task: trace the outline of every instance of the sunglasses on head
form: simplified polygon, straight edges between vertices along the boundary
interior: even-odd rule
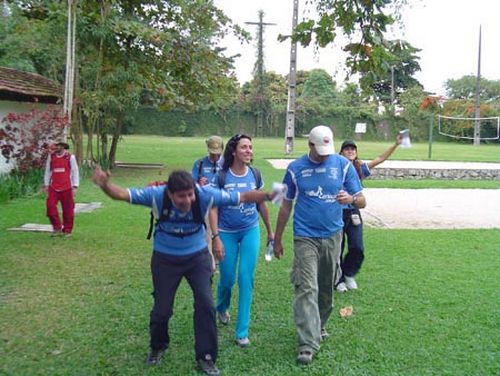
[[[252,139],[248,136],[244,134],[240,133],[232,137],[229,142],[233,144],[237,144],[242,138],[246,138],[250,140]]]

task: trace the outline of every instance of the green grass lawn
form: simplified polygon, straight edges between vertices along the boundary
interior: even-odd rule
[[[292,256],[290,228],[285,234],[285,258],[267,263],[260,257],[257,273],[250,336],[253,346],[242,350],[233,344],[234,322],[219,331],[219,367],[223,375],[482,375],[500,375],[500,306],[498,257],[500,230],[391,230],[366,228],[365,232],[366,260],[358,279],[360,290],[342,295],[336,294],[334,312],[327,328],[331,334],[312,365],[305,367],[296,366],[296,337],[291,307],[293,293],[289,278]],[[149,343],[148,322],[152,302],[149,266],[152,242],[145,240],[149,222],[149,210],[110,200],[86,179],[79,190],[78,202],[102,201],[105,207],[94,212],[77,216],[73,238],[52,240],[47,234],[7,232],[7,228],[27,223],[47,223],[43,197],[37,196],[0,205],[0,337],[0,375],[195,375],[192,321],[192,295],[184,281],[177,295],[171,327],[171,346],[160,367],[150,369],[144,365]],[[125,137],[119,148],[118,159],[128,162],[165,162],[167,169],[190,168],[193,160],[202,156],[205,150],[202,139],[147,137]],[[284,171],[275,170],[263,158],[282,158],[282,139],[255,141],[255,163],[262,171],[267,184],[281,180]],[[479,148],[443,145],[442,159],[454,155],[469,161],[499,161],[498,148]],[[141,186],[150,181],[164,179],[167,171],[120,169],[114,172],[114,182],[126,186]],[[362,143],[362,157],[368,159],[380,153],[388,144]],[[416,159],[419,154],[417,145],[410,149],[398,149],[394,159]],[[353,305],[354,314],[346,319],[339,316],[339,308]],[[305,152],[305,140],[297,140],[295,156]],[[496,186],[483,186],[484,182],[468,182],[476,188],[500,188]],[[271,207],[271,219],[275,223],[277,208]],[[434,145],[436,159],[440,146]],[[421,158],[427,155],[423,144]],[[236,313],[233,299],[233,318]]]

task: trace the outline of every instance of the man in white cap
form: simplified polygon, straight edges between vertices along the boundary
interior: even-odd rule
[[[309,153],[290,163],[285,174],[283,182],[287,187],[286,196],[280,208],[276,226],[274,252],[278,259],[284,254],[282,240],[283,232],[291,213],[293,200],[296,200],[293,219],[294,251],[294,258],[291,276],[291,281],[295,288],[293,305],[295,322],[298,335],[298,350],[297,363],[302,364],[309,364],[320,348],[320,342],[328,337],[325,327],[332,310],[334,283],[340,272],[339,268],[343,222],[342,213],[343,206],[349,204],[359,208],[365,207],[366,202],[358,176],[352,164],[345,158],[335,153],[332,132],[329,127],[321,125],[312,129],[309,135]]]

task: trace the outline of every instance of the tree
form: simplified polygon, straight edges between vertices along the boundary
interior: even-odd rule
[[[391,5],[396,11],[401,7],[406,4],[407,0],[367,0],[363,1],[353,0],[311,0],[311,4],[315,5],[318,15],[317,19],[306,19],[297,26],[292,36],[293,40],[300,42],[303,46],[307,46],[313,41],[319,47],[324,47],[331,43],[335,43],[342,34],[348,41],[357,38],[357,42],[349,43],[343,49],[349,53],[346,61],[346,65],[351,74],[358,73],[365,76],[362,82],[362,89],[366,91],[372,91],[372,85],[378,81],[378,77],[383,76],[387,71],[390,62],[395,59],[390,49],[390,44],[383,38],[386,27],[394,22],[394,18],[387,14]],[[289,36],[280,36],[281,41]]]
[[[224,57],[218,43],[224,33],[233,31],[245,37],[213,3],[188,0],[146,0],[104,0],[98,1],[77,1],[77,75],[75,104],[72,128],[73,139],[80,139],[84,128],[88,133],[89,141],[88,158],[101,160],[113,165],[126,111],[137,108],[145,90],[152,92],[163,109],[180,108],[194,109],[199,105],[218,101],[223,95],[223,91],[234,88],[226,79],[232,67],[232,58]],[[31,0],[27,1],[13,1],[11,5],[23,27],[18,29],[20,39],[26,36],[32,25],[41,23],[48,31],[41,36],[40,45],[53,48],[59,71],[58,76],[62,77],[65,40],[65,33],[52,30],[65,30],[65,2]],[[94,134],[99,134],[97,158],[92,147]],[[10,49],[10,45],[0,45],[0,49]],[[108,148],[108,137],[111,142]]]
[[[423,88],[419,81],[412,77],[417,72],[421,70],[418,60],[417,53],[421,50],[414,47],[409,43],[402,40],[395,40],[393,41],[387,41],[388,48],[393,57],[384,64],[384,70],[382,74],[376,75],[377,81],[371,84],[374,93],[379,101],[386,104],[395,104],[390,101],[399,102],[399,97],[401,93],[410,88],[417,86]],[[374,79],[370,73],[364,73],[360,79],[362,87],[365,79],[370,81]]]
[[[466,75],[458,79],[448,79],[445,84],[446,92],[449,98],[454,99],[459,99],[474,100],[476,95],[476,91],[477,77],[472,75]],[[480,78],[480,100],[484,102],[500,101],[500,80],[489,80],[484,78]]]
[[[336,84],[328,73],[322,69],[315,69],[310,71],[307,79],[304,83],[301,98],[304,102],[305,105],[312,107],[319,111],[331,106],[337,102],[338,104],[338,94],[336,88]]]

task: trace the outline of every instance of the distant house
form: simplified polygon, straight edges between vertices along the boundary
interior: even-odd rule
[[[19,113],[29,112],[33,108],[42,110],[47,106],[61,103],[63,91],[61,85],[54,81],[37,74],[25,72],[14,69],[4,67],[0,67],[0,127],[5,126],[1,122],[7,114],[12,112]],[[7,163],[4,157],[0,154],[0,174],[10,171],[12,168],[12,163]]]

